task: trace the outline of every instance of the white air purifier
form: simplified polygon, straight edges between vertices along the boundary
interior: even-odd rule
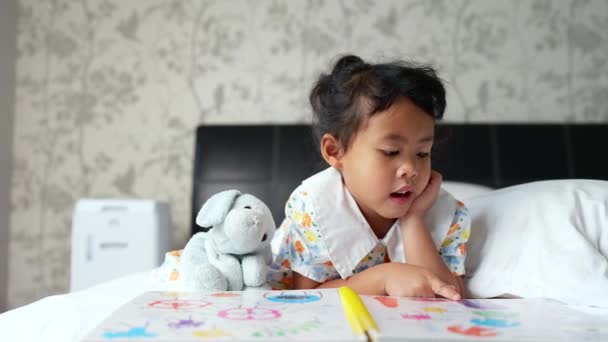
[[[159,201],[147,200],[81,199],[76,204],[72,225],[71,277],[70,286],[70,291],[77,291],[105,281],[132,273],[153,269],[161,264],[164,258],[164,254],[171,248],[172,243],[170,210],[168,204]]]

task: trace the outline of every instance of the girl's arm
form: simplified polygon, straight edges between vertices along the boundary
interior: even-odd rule
[[[464,296],[464,287],[461,278],[452,274],[439,254],[423,218],[417,215],[412,215],[401,218],[401,227],[406,260],[408,264],[421,266],[432,272],[445,282],[454,286],[460,295]]]
[[[297,273],[293,271],[294,289],[331,288],[336,288],[342,286],[348,286],[358,293],[368,295],[382,295],[416,297],[433,297],[437,294],[450,299],[459,300],[461,297],[450,284],[443,281],[436,276],[431,272],[421,267],[400,263],[388,263],[375,266],[354,275],[346,279],[339,279],[333,280],[323,283],[319,283]]]
[[[408,264],[421,266],[432,272],[442,280],[454,286],[460,295],[464,295],[464,287],[460,278],[452,274],[439,254],[424,220],[423,217],[436,201],[439,193],[442,180],[442,175],[435,171],[432,171],[429,181],[423,192],[415,199],[408,211],[404,216],[400,218],[401,230],[402,235],[406,261]]]

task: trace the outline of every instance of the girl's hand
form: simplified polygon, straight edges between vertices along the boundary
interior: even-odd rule
[[[418,297],[433,298],[437,295],[453,300],[460,300],[461,297],[454,285],[449,284],[441,280],[431,272],[424,268],[418,266],[401,263],[391,263],[391,270],[386,274],[385,283],[385,291],[388,296],[409,297]]]
[[[430,209],[437,199],[440,188],[442,181],[442,175],[439,173],[433,170],[430,177],[429,181],[422,193],[415,199],[407,212],[404,217],[410,216],[411,215],[422,216]]]

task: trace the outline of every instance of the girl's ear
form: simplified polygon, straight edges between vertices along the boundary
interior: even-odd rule
[[[327,133],[322,136],[321,141],[321,153],[325,161],[331,166],[339,170],[342,168],[342,164],[343,150],[339,140],[334,136],[328,133]]]

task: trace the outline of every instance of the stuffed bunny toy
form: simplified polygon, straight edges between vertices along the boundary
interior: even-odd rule
[[[243,194],[237,190],[226,190],[213,195],[202,207],[196,216],[196,224],[204,228],[209,228],[208,232],[200,232],[192,236],[182,252],[180,263],[180,273],[186,287],[192,290],[220,291],[231,290],[241,290],[254,288],[269,289],[266,283],[267,267],[270,263],[272,258],[270,245],[276,226],[269,208],[259,199],[249,194]]]

